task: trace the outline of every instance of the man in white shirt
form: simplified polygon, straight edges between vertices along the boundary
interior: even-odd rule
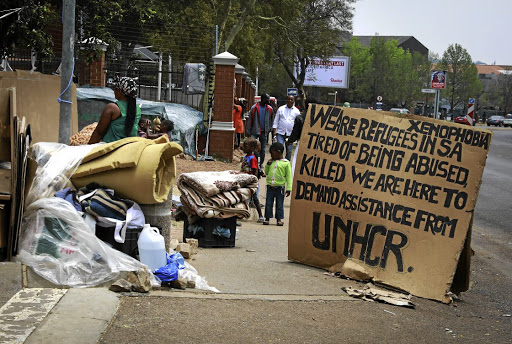
[[[290,161],[293,147],[293,144],[285,144],[286,139],[290,136],[293,129],[295,117],[300,116],[300,111],[294,106],[295,98],[292,96],[288,96],[286,100],[286,105],[281,106],[277,111],[274,119],[272,132],[274,138],[277,138],[277,142],[282,143],[286,148],[286,159]]]

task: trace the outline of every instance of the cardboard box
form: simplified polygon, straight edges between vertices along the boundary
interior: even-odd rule
[[[35,72],[23,71],[20,70],[15,72],[0,72],[0,88],[5,88],[16,87],[16,113],[11,114],[26,118],[26,123],[31,125],[33,143],[40,142],[58,142],[59,133],[60,111],[60,104],[57,100],[61,92],[60,87],[61,80],[60,76],[48,75]],[[78,132],[78,122],[76,94],[76,86],[72,83],[72,116],[71,120],[70,137]],[[0,93],[0,121],[5,120],[5,114],[2,113],[5,101],[2,103],[2,93]],[[5,157],[5,153],[0,152],[0,155]],[[3,143],[0,147],[1,152],[3,149]]]
[[[312,104],[309,109],[302,132],[294,175],[289,227],[289,259],[306,264],[339,272],[354,279],[375,281],[401,289],[418,296],[446,302],[452,300],[448,294],[451,289],[461,253],[464,258],[459,266],[456,291],[467,290],[469,269],[469,248],[472,217],[493,132],[413,115],[400,115],[379,111],[318,105]]]
[[[10,161],[10,99],[10,93],[9,89],[0,89],[0,161]]]
[[[10,211],[10,203],[6,202],[1,202],[0,205],[0,248],[7,248],[7,238],[9,225]]]

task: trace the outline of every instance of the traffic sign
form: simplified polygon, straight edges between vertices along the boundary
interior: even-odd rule
[[[474,119],[475,101],[475,99],[473,98],[469,98],[468,111],[467,116],[466,116],[470,124],[473,125]]]
[[[434,93],[437,91],[434,89],[422,89],[421,92],[424,93]]]
[[[383,98],[381,98],[383,97],[379,95],[378,97],[377,95],[377,101],[380,102],[381,102]]]
[[[431,78],[431,88],[436,89],[445,89],[446,85],[446,71],[432,71]]]
[[[287,96],[291,96],[289,95],[296,97],[298,94],[298,89],[296,88],[287,88]]]

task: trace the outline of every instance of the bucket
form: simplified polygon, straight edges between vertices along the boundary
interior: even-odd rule
[[[151,228],[149,224],[145,224],[143,229],[139,237],[138,242],[139,258],[142,263],[148,266],[152,272],[167,264],[165,246],[164,238],[159,232],[158,228],[152,227]]]

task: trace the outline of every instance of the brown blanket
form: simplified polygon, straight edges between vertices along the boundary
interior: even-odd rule
[[[225,191],[233,190],[259,182],[255,176],[237,171],[205,171],[203,172],[199,172],[185,173],[181,175],[178,180],[178,183],[182,182],[187,184],[206,197],[210,197]]]
[[[250,211],[248,206],[248,202],[257,189],[257,178],[254,176],[233,171],[227,171],[223,172],[203,172],[185,173],[180,176],[177,181],[178,188],[181,192],[181,201],[188,216],[195,214],[203,218],[223,218],[235,216],[242,218],[246,218],[250,217]],[[217,179],[212,178],[214,175]]]

